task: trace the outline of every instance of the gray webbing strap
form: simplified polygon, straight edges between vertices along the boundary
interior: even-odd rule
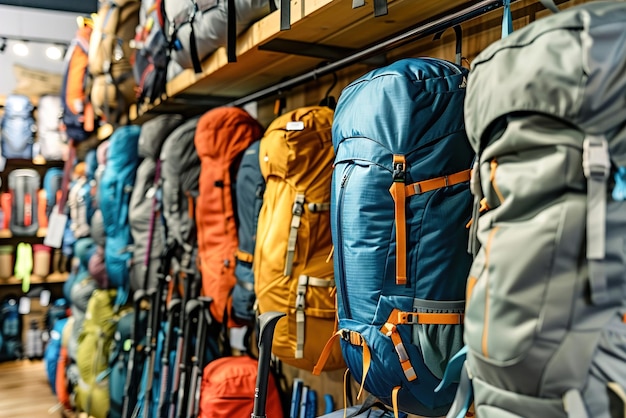
[[[589,418],[582,396],[579,390],[575,389],[569,389],[563,397],[564,408],[567,413],[568,418]]]
[[[480,181],[480,171],[479,158],[478,155],[475,162],[474,162],[470,179],[470,189],[474,197],[472,216],[472,223],[469,230],[468,253],[475,257],[477,254],[480,247],[477,236],[478,228],[479,214],[480,202],[483,197]]]
[[[589,262],[589,271],[592,303],[597,304],[605,303],[608,299],[607,284],[604,262],[605,256],[606,226],[606,215],[607,181],[610,169],[610,160],[607,140],[603,136],[587,135],[583,143],[583,168],[584,174],[587,179],[587,217],[586,221],[587,235],[587,258]]]
[[[297,293],[295,302],[296,314],[297,335],[296,336],[296,347],[295,358],[303,358],[305,335],[305,313],[306,303],[305,298],[308,286],[321,287],[325,287],[330,288],[335,287],[335,283],[334,279],[325,279],[304,275],[300,275],[298,279]]]
[[[290,231],[288,239],[288,243],[284,274],[286,276],[291,276],[296,246],[297,236],[304,208],[304,199],[305,197],[303,193],[297,193],[295,199],[292,210],[292,218],[290,227]]]
[[[307,206],[308,210],[313,213],[325,211],[329,211],[330,209],[330,202],[325,202],[323,203],[309,203]]]
[[[243,280],[238,280],[236,281],[237,285],[250,292],[254,292],[254,283],[242,281]]]
[[[549,10],[553,13],[559,13],[560,11],[553,0],[540,0],[540,2],[545,8]]]

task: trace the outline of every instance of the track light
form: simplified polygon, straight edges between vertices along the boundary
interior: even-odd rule
[[[29,53],[29,49],[25,42],[24,41],[20,41],[16,43],[15,43],[12,48],[14,54],[18,56],[23,57],[27,56]]]
[[[49,59],[57,61],[62,59],[64,55],[64,48],[61,47],[57,45],[50,45],[46,50],[46,55]]]

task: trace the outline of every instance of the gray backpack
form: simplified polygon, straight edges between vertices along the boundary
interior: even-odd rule
[[[163,0],[163,10],[165,14],[165,32],[173,46],[170,58],[184,68],[193,68],[196,73],[202,72],[201,62],[218,48],[226,45],[229,37],[232,44],[228,45],[229,60],[234,62],[234,39],[252,24],[277,8],[276,0],[197,0],[189,1]],[[229,15],[229,4],[233,5],[236,12]]]
[[[626,327],[625,319],[626,244],[626,70],[626,2],[592,2],[539,20],[487,48],[475,59],[469,77],[465,106],[466,128],[477,158],[472,177],[472,190],[476,202],[472,228],[476,238],[469,243],[476,255],[469,275],[464,337],[467,356],[456,401],[448,416],[460,417],[473,389],[475,411],[478,418],[561,417],[623,417],[626,382]]]
[[[157,275],[161,257],[164,250],[164,236],[165,232],[160,218],[161,204],[160,194],[157,190],[161,181],[161,163],[159,157],[163,143],[171,132],[184,121],[181,115],[164,114],[145,122],[142,126],[138,144],[138,155],[143,158],[137,169],[134,185],[129,204],[129,222],[133,239],[133,257],[130,275],[130,285],[132,290],[157,288]]]

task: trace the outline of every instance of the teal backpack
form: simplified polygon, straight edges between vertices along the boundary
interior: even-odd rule
[[[465,285],[471,259],[466,250],[468,235],[466,225],[471,215],[471,195],[469,189],[469,173],[474,154],[466,138],[463,114],[467,70],[448,61],[426,58],[403,59],[372,71],[353,82],[342,91],[336,108],[332,131],[335,156],[331,195],[331,225],[334,248],[334,269],[337,286],[338,326],[343,356],[352,374],[365,390],[396,410],[424,416],[441,416],[447,412],[454,397],[455,387],[435,393],[448,361],[462,346]]]

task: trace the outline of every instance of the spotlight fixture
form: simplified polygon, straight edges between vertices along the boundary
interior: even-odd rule
[[[18,56],[23,57],[27,56],[29,53],[29,49],[25,42],[24,41],[20,41],[16,43],[15,43],[12,48],[14,54]]]
[[[7,44],[7,39],[5,38],[0,38],[0,53],[3,53],[5,51]]]
[[[50,45],[46,50],[46,55],[49,59],[57,61],[62,59],[64,55],[63,48],[57,45]]]

